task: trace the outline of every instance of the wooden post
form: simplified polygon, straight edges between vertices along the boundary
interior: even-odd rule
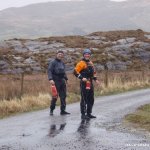
[[[108,68],[106,64],[104,66],[105,72],[104,76],[105,75],[104,79],[104,83],[106,88],[108,87]]]
[[[24,73],[21,73],[21,83],[20,96],[20,100],[23,94],[23,90],[24,78]]]
[[[145,76],[145,72],[143,68],[142,70],[142,82],[144,82]]]

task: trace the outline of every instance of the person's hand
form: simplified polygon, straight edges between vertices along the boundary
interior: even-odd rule
[[[51,85],[54,85],[56,83],[52,80],[49,81]]]
[[[85,82],[88,80],[85,78],[83,78],[82,81]]]
[[[69,80],[65,80],[66,85],[68,85],[69,82],[67,81]]]

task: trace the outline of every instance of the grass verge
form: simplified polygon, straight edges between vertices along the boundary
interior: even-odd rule
[[[27,112],[31,111],[38,110],[42,109],[47,108],[49,107],[50,103],[51,96],[49,94],[41,93],[37,96],[23,96],[21,100],[17,98],[13,99],[9,101],[6,100],[0,101],[0,118],[2,118],[13,115],[18,113]],[[67,103],[71,103],[79,101],[80,97],[75,95],[76,94],[70,93],[69,94],[67,98]],[[56,104],[59,105],[60,105],[60,101],[58,100]]]
[[[144,105],[138,108],[137,111],[131,114],[129,114],[125,117],[125,121],[128,123],[132,123],[133,126],[137,128],[141,128],[145,129],[150,132],[150,104],[146,104],[148,105]]]

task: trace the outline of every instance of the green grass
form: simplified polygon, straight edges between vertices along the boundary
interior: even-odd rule
[[[137,109],[137,111],[132,114],[128,114],[125,118],[126,121],[130,123],[133,123],[134,126],[146,129],[146,130],[150,131],[150,104],[148,104],[143,106],[142,106]]]

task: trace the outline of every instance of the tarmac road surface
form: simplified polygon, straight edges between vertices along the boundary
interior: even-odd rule
[[[97,119],[85,120],[81,120],[79,103],[67,105],[67,111],[71,113],[71,115],[63,116],[59,115],[60,111],[58,106],[55,111],[53,116],[49,116],[49,109],[44,110],[35,112],[26,113],[19,115],[7,118],[0,120],[0,150],[150,150],[150,133],[143,131],[137,130],[133,128],[128,128],[122,124],[123,117],[127,114],[133,112],[138,107],[144,104],[150,103],[150,89],[145,89],[114,95],[108,96],[104,96],[96,98],[95,103],[93,109],[93,114],[97,116]]]

